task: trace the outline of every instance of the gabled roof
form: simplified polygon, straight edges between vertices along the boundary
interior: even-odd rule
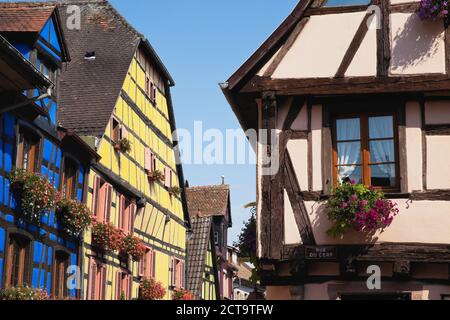
[[[9,33],[31,33],[39,35],[44,28],[48,20],[53,16],[56,23],[56,26],[59,30],[59,37],[63,57],[63,61],[70,61],[70,56],[65,41],[59,12],[57,4],[50,2],[0,2],[0,32]]]
[[[60,6],[78,5],[81,11],[81,30],[70,30],[65,27],[66,38],[71,52],[72,60],[61,75],[61,107],[59,111],[59,119],[62,126],[81,135],[90,136],[99,136],[103,135],[114,109],[122,88],[125,78],[133,57],[138,47],[142,46],[152,58],[169,85],[174,85],[173,80],[148,41],[121,16],[107,1],[101,0],[79,1],[63,1]],[[87,52],[95,52],[96,60],[86,60],[85,56]],[[62,10],[64,19],[66,17],[66,10]]]
[[[187,289],[193,293],[197,298],[201,296],[201,292],[203,276],[205,269],[206,259],[211,240],[212,240],[212,217],[196,217],[191,220],[193,237],[189,240],[187,248],[188,255],[187,262],[187,278],[186,285]],[[211,251],[214,255],[214,250]],[[217,274],[215,276],[217,279]]]
[[[217,185],[213,186],[203,186],[186,188],[187,205],[191,218],[197,217],[220,216],[227,218],[231,224],[230,203],[230,189],[229,185]]]

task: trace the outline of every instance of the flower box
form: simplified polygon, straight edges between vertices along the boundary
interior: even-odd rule
[[[94,222],[92,229],[92,243],[96,246],[104,250],[117,251],[121,251],[124,246],[124,240],[125,236],[123,232],[112,225],[113,224]]]
[[[161,282],[159,282],[152,278],[143,278],[141,281],[139,291],[139,300],[160,300],[164,298],[166,294],[166,290],[164,286],[163,286]]]
[[[327,231],[329,235],[335,237],[341,237],[350,230],[354,230],[358,232],[373,233],[386,228],[390,226],[399,211],[396,204],[385,198],[382,192],[361,184],[345,183],[335,188],[327,204],[327,212],[329,220],[335,224]]]
[[[432,19],[437,19],[439,18],[448,19],[449,13],[449,4],[447,0],[421,0],[417,12],[418,16],[423,20]]]
[[[123,242],[123,246],[121,250],[124,253],[130,255],[133,260],[138,261],[145,255],[147,248],[142,244],[141,240],[131,235],[128,236],[124,237]]]
[[[152,170],[154,171],[147,172],[148,179],[152,182],[163,182],[165,178],[165,175],[159,170]]]
[[[188,301],[195,300],[195,298],[193,294],[190,291],[182,289],[175,289],[172,295],[172,300],[181,301]]]
[[[118,151],[125,152],[123,153],[128,153],[131,151],[132,147],[131,148],[131,143],[128,139],[124,138],[122,138],[114,144],[114,149]]]
[[[83,204],[76,200],[68,199],[61,199],[57,206],[58,208],[58,218],[62,227],[66,233],[70,235],[75,237],[79,237],[84,230],[91,225],[92,221],[92,215],[89,209]]]
[[[41,220],[41,216],[50,210],[54,210],[59,197],[58,193],[51,183],[46,178],[42,178],[39,174],[19,169],[16,169],[6,176],[10,181],[13,195],[18,201],[21,214],[30,220],[39,224]]]

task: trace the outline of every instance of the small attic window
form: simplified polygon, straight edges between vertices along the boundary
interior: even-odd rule
[[[324,3],[323,7],[335,7],[352,6],[365,5],[369,5],[371,2],[371,0],[328,0]]]
[[[96,55],[95,51],[90,51],[92,52],[86,52],[85,57],[84,55],[84,59],[89,60],[95,60],[96,56]]]

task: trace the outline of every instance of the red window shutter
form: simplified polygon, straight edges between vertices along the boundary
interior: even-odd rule
[[[128,281],[127,285],[128,285],[127,295],[127,299],[130,300],[131,300],[132,296],[133,284],[133,276],[129,274],[128,277]]]
[[[121,125],[120,130],[120,138],[123,139],[127,138],[128,132],[125,126],[123,125]]]
[[[119,219],[119,229],[121,229],[123,230],[125,222],[124,219],[124,214],[126,207],[126,200],[124,196],[122,195],[120,195],[119,200],[120,204],[119,205],[119,215],[118,213]]]
[[[113,188],[110,184],[106,184],[105,191],[105,210],[104,221],[108,223],[110,222],[110,217],[112,202],[112,194]]]
[[[129,229],[130,234],[133,234],[134,232],[134,223],[137,212],[137,205],[134,203],[132,203],[130,207],[131,207],[130,212]]]
[[[146,146],[144,155],[145,159],[145,163],[144,168],[148,173],[153,172],[152,158],[152,154],[150,148],[147,147]]]
[[[180,281],[180,287],[184,289],[185,287],[185,264],[184,262],[180,262],[180,276],[181,274]]]
[[[144,277],[146,276],[146,269],[148,262],[148,250],[144,255],[139,262],[139,276]]]
[[[169,167],[165,167],[165,175],[164,173],[165,179],[165,187],[166,187],[170,188],[171,186],[171,169]]]
[[[99,176],[95,175],[94,178],[93,192],[92,203],[92,207],[91,207],[94,217],[97,217],[98,213],[98,200],[100,185],[101,181]]]
[[[101,269],[101,280],[102,278],[101,285],[101,299],[104,300],[106,299],[106,293],[107,273],[106,266],[103,266]]]
[[[90,260],[90,264],[89,273],[90,271],[89,278],[88,299],[93,300],[95,300],[96,296],[95,294],[96,292],[96,282],[97,270],[97,266],[94,260],[95,259],[91,257]]]
[[[155,275],[156,271],[155,272],[156,268],[156,252],[152,250],[151,253],[151,260],[152,258],[151,265],[151,273],[150,273],[152,278],[155,278],[156,274]]]

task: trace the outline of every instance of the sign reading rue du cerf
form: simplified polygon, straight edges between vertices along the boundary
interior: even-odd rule
[[[337,260],[338,256],[337,251],[337,247],[306,247],[305,250],[305,258],[308,260]]]

